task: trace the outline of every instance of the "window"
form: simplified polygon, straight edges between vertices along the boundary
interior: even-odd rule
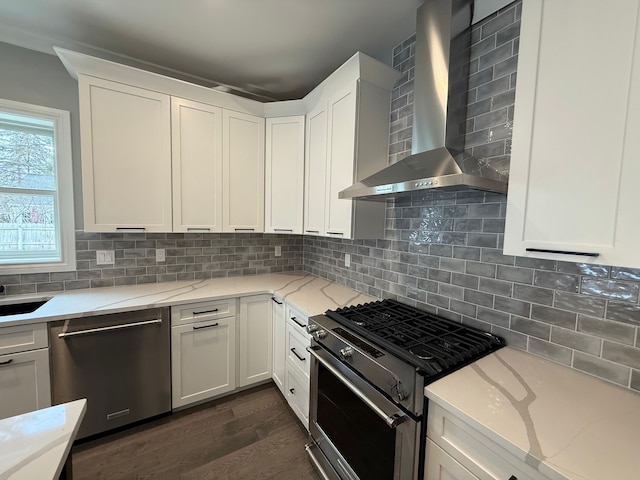
[[[0,99],[0,271],[4,274],[75,270],[75,250],[70,125],[70,114],[66,111]]]

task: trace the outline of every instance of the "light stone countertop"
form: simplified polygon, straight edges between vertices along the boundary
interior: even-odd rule
[[[549,478],[561,480],[599,480],[640,478],[640,395],[591,376],[516,349],[506,347],[425,387],[426,396],[470,425],[501,446],[540,471]]]
[[[237,277],[230,277],[193,281],[183,281],[131,286],[111,287],[77,290],[52,295],[52,299],[32,313],[6,316],[0,317],[0,327],[65,319],[102,314],[123,312],[149,308],[170,306],[226,298],[266,293],[275,295],[307,314],[312,315],[323,313],[327,310],[347,305],[362,303],[377,300],[375,298],[358,292],[352,289],[304,272],[293,272]],[[46,295],[32,296],[27,297],[17,296],[4,298],[0,303],[7,303],[47,297]]]
[[[86,411],[86,398],[71,402],[46,408],[0,420],[0,478],[8,480],[57,480],[63,468],[81,422]]]

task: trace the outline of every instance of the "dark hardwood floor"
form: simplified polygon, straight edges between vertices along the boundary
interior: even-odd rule
[[[267,384],[148,422],[116,433],[75,445],[72,450],[74,480],[104,479],[113,480],[237,480],[243,479],[320,480],[309,461],[304,446],[307,441],[307,433],[273,384]]]

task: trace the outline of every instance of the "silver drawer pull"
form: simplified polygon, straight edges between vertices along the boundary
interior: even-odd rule
[[[210,313],[214,313],[219,311],[218,307],[217,309],[216,307],[215,309],[207,310],[205,311],[193,312],[192,311],[193,315],[198,315]]]
[[[58,338],[65,338],[89,334],[106,332],[124,329],[133,327],[149,325],[158,324],[162,324],[162,319],[156,319],[154,320],[115,325],[107,327],[96,328],[92,329],[81,330],[72,332],[58,334]]]
[[[203,228],[197,227],[187,227],[187,231],[199,231],[208,232],[212,229],[208,228],[202,227]]]
[[[295,348],[291,348],[290,351],[301,361],[306,361],[306,357],[301,357],[295,350]]]
[[[0,366],[1,366],[7,365],[13,362],[13,359],[9,359],[9,360],[2,362],[0,362]]]
[[[296,323],[296,324],[302,328],[306,328],[306,325],[303,324],[297,321],[296,317],[290,317],[290,319]]]
[[[219,326],[219,323],[216,323],[214,324],[202,326],[193,326],[193,330],[205,329],[208,328],[215,327]]]

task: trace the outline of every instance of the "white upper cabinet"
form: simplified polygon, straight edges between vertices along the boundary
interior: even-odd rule
[[[302,233],[303,223],[304,171],[304,116],[291,116],[278,118],[270,118],[266,120],[265,197],[265,232],[274,233]]]
[[[640,191],[635,184],[640,175],[640,65],[639,0],[619,0],[602,9],[602,2],[595,0],[527,0],[523,4],[513,141],[504,250],[506,254],[640,268],[640,251],[636,248],[640,230],[636,209],[640,201]]]
[[[264,173],[265,119],[257,116],[224,110],[223,115],[223,189],[225,193],[225,201],[223,207],[223,232],[264,232]]]
[[[80,103],[84,221],[84,231],[109,232],[127,230],[155,232],[166,232],[172,229],[171,196],[171,155],[170,96],[155,92],[93,77],[79,76],[79,99]]]
[[[171,117],[172,121],[172,170],[173,192],[173,232],[222,232],[222,211],[223,199],[222,176],[222,109],[217,107],[173,97]]]
[[[339,192],[388,165],[389,116],[390,112],[390,91],[400,73],[362,54],[356,54],[343,65],[305,98],[310,112],[307,116],[305,186],[305,234],[318,235],[340,238],[380,238],[384,237],[385,202],[344,199],[338,199]]]
[[[327,111],[326,104],[322,103],[314,110],[307,114],[306,124],[305,169],[304,212],[304,233],[314,235],[324,234],[325,224],[327,155],[326,156],[327,140]]]
[[[327,174],[325,218],[325,233],[329,236],[338,236],[342,238],[351,238],[353,200],[338,199],[338,192],[354,184],[354,165],[356,125],[357,118],[356,107],[357,86],[355,81],[347,88],[331,97],[328,101],[328,138],[327,143],[328,169]]]

